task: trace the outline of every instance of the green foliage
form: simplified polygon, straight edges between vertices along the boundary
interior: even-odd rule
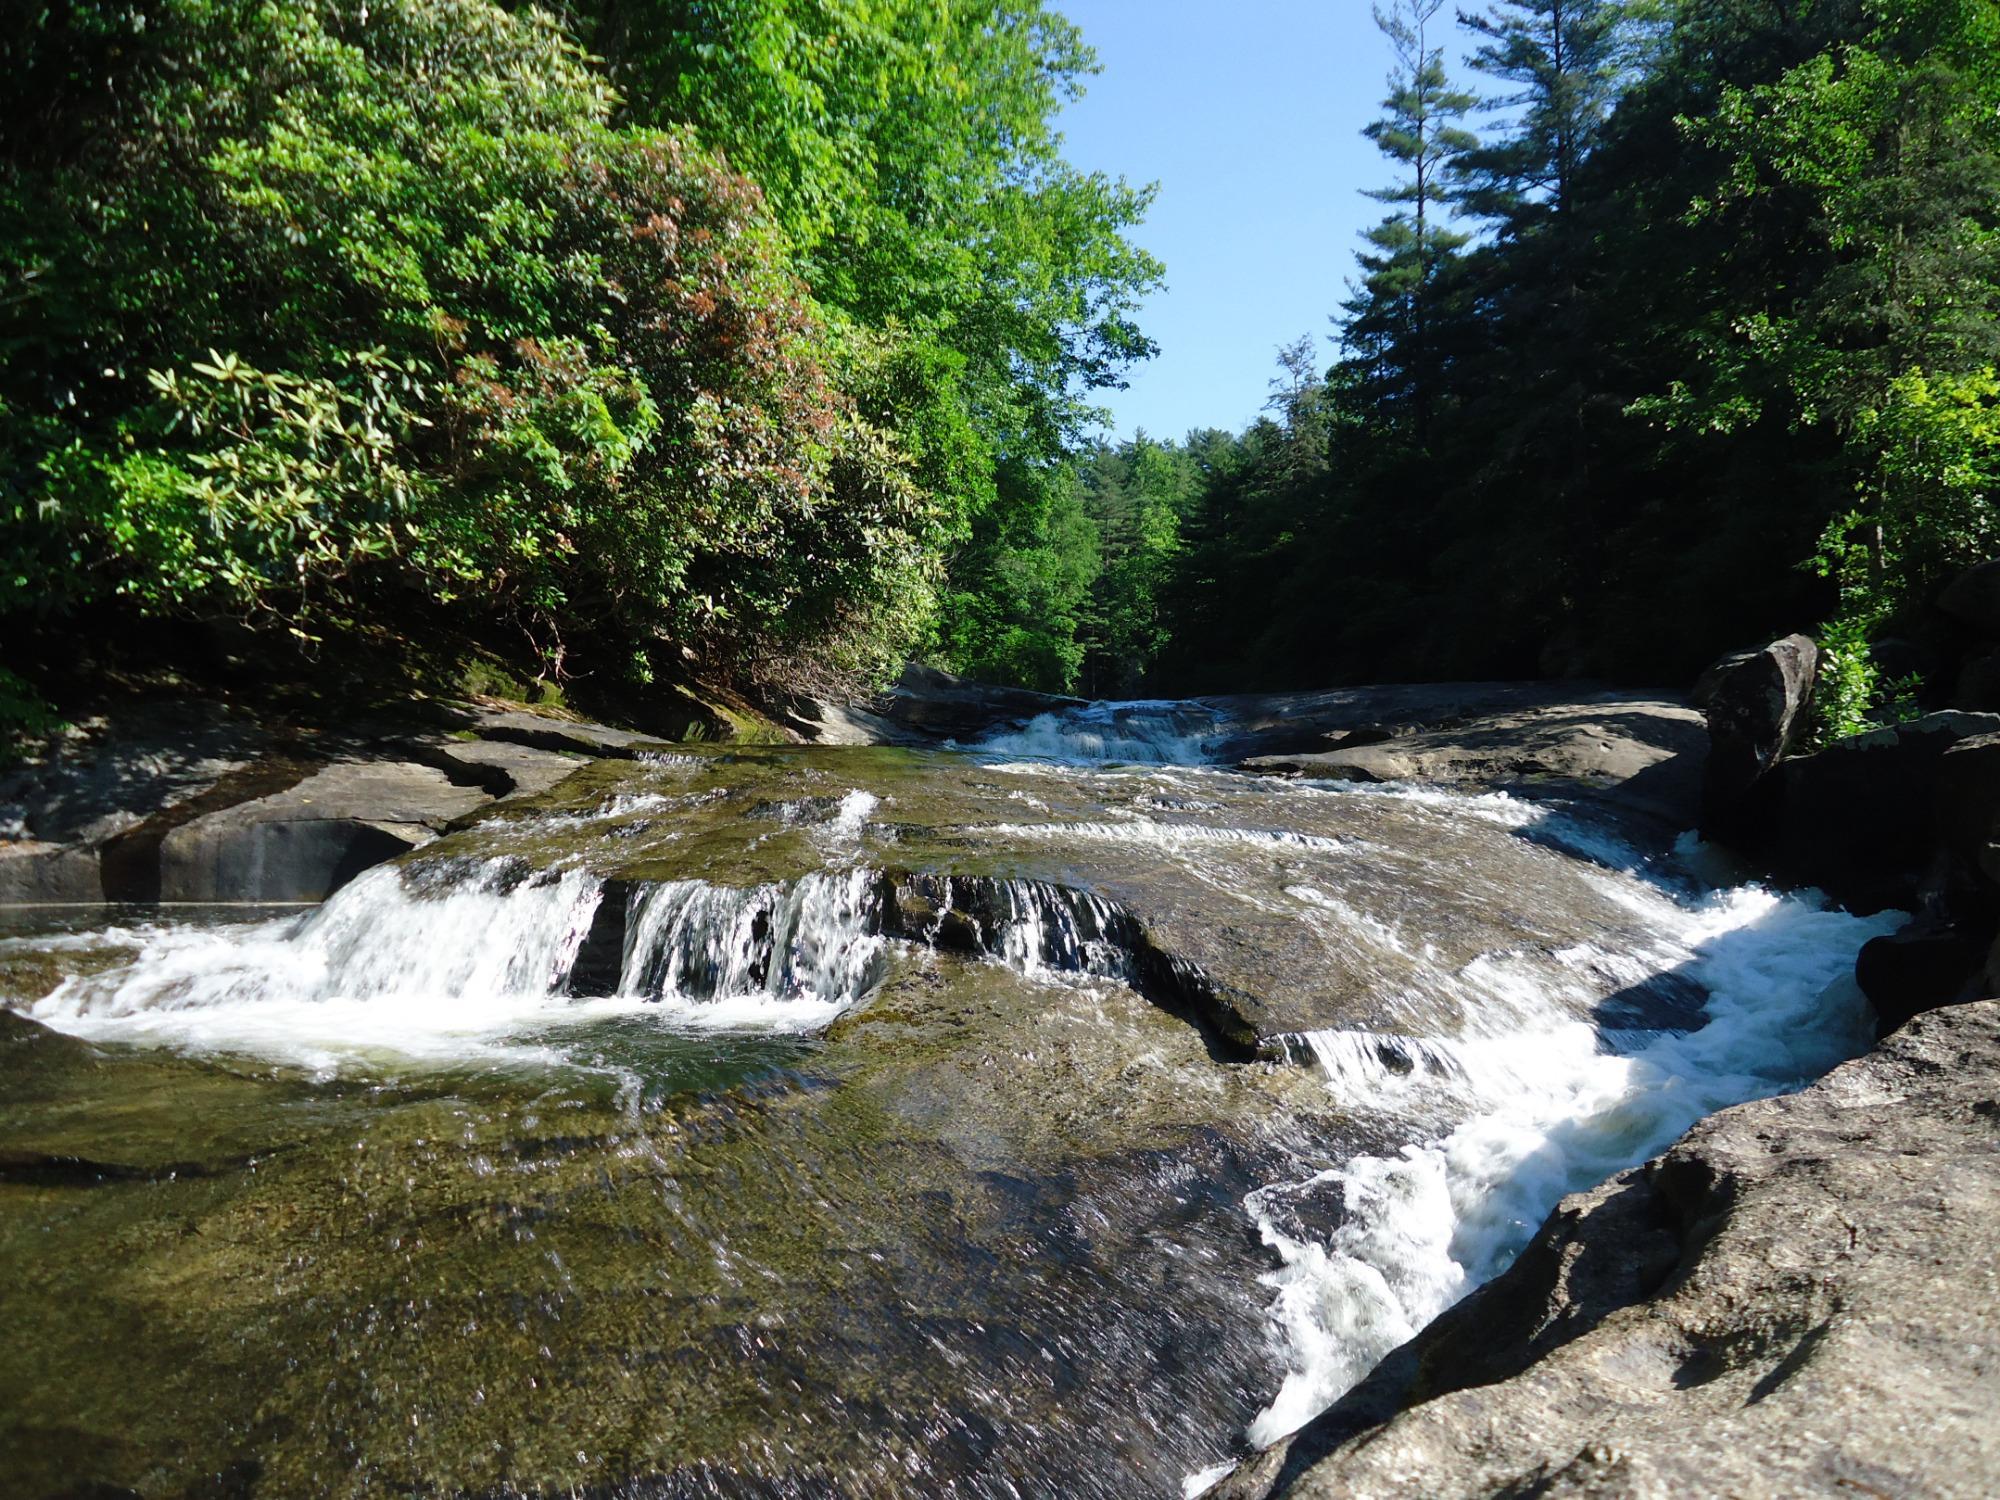
[[[1080,638],[1092,585],[1100,574],[1099,534],[1072,487],[1043,490],[1033,510],[1020,506],[982,518],[983,535],[969,550],[976,563],[960,562],[954,573],[960,584],[945,599],[940,622],[939,655],[958,670],[984,680],[1015,683],[1045,691],[1068,691],[1076,685],[1086,649]]]
[[[1102,562],[1083,632],[1086,649],[1082,688],[1098,697],[1133,696],[1147,683],[1155,663],[1170,639],[1169,596],[1182,548],[1182,515],[1192,501],[1193,473],[1185,451],[1141,435],[1126,443],[1101,449],[1082,474],[1082,501],[1096,528]]]
[[[20,741],[50,734],[64,727],[62,718],[33,687],[11,671],[0,666],[0,767],[18,758]]]
[[[1869,729],[1880,692],[1879,675],[1869,651],[1869,634],[1880,622],[1864,614],[1838,616],[1822,627],[1818,637],[1820,656],[1813,706],[1815,742],[1823,745]]]
[[[1405,175],[1393,186],[1370,195],[1393,206],[1392,214],[1365,235],[1369,248],[1359,255],[1362,279],[1347,307],[1344,340],[1355,376],[1369,383],[1383,415],[1394,418],[1419,450],[1428,444],[1444,359],[1436,334],[1444,299],[1451,294],[1456,257],[1470,237],[1452,226],[1449,206],[1457,194],[1464,164],[1479,142],[1457,123],[1477,104],[1474,95],[1452,87],[1432,31],[1443,0],[1399,0],[1391,11],[1376,7],[1375,20],[1389,41],[1395,61],[1384,106],[1388,113],[1363,131]]]
[[[980,0],[943,7],[928,0],[620,0],[577,0],[574,21],[626,93],[628,114],[652,124],[688,124],[763,184],[819,298],[870,328],[896,330],[919,346],[956,416],[925,400],[931,436],[959,454],[943,466],[969,530],[952,540],[935,639],[937,656],[954,669],[1049,687],[1068,686],[1082,657],[1074,635],[1093,562],[1072,494],[1074,458],[1094,415],[1089,392],[1118,383],[1123,368],[1152,351],[1132,315],[1162,268],[1124,237],[1144,212],[1152,193],[1064,162],[1052,117],[1097,67],[1075,26],[1036,0]]]
[[[554,676],[573,650],[644,680],[663,662],[797,681],[882,671],[932,630],[942,560],[993,502],[988,441],[974,424],[970,357],[888,319],[873,333],[816,304],[761,193],[680,130],[618,125],[610,86],[552,21],[478,0],[387,0],[361,10],[332,1],[164,0],[145,9],[88,5],[46,12],[11,44],[40,134],[10,133],[0,145],[0,283],[8,289],[0,420],[0,616],[121,600],[145,612],[267,617],[308,638],[413,598],[531,638]]]
[[[1514,89],[1491,102],[1500,109],[1517,112],[1512,128],[1481,149],[1469,149],[1464,163],[1466,207],[1477,216],[1499,221],[1506,233],[1519,235],[1550,219],[1560,219],[1572,206],[1585,159],[1596,144],[1616,94],[1621,61],[1620,30],[1626,8],[1614,0],[1496,0],[1483,12],[1463,16],[1465,26],[1480,40],[1471,65]]]

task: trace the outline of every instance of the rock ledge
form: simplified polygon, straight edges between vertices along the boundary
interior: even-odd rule
[[[1700,1124],[1662,1157],[1562,1203],[1511,1270],[1438,1319],[1284,1448],[1262,1455],[1215,1492],[1232,1500],[1292,1497],[1684,1496],[1985,1496],[2000,1493],[2000,1107],[1993,1066],[2000,1057],[2000,1002],[1985,1001],[1926,1014],[1804,1092],[1729,1109]]]

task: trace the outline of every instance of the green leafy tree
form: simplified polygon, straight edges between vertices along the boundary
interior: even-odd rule
[[[305,636],[441,610],[470,630],[526,631],[552,672],[572,657],[646,676],[665,663],[796,679],[879,670],[929,628],[938,558],[965,526],[961,497],[925,487],[965,463],[928,397],[900,395],[895,339],[872,343],[814,308],[755,189],[679,133],[614,127],[610,88],[552,23],[476,0],[385,0],[362,11],[330,0],[280,7],[239,0],[163,0],[158,6],[51,9],[23,40],[47,133],[9,135],[0,164],[0,282],[7,290],[0,612],[34,612],[118,599],[145,612],[270,618]]]
[[[1175,446],[1158,442],[1141,433],[1126,443],[1100,449],[1082,471],[1083,500],[1098,532],[1101,566],[1085,631],[1086,654],[1081,687],[1093,696],[1114,697],[1135,695],[1147,682],[1155,662],[1171,638],[1169,594],[1182,548],[1183,514],[1191,503],[1193,487],[1187,459]]]
[[[958,497],[973,523],[951,555],[938,644],[947,664],[987,674],[1032,658],[1040,685],[1064,686],[1078,659],[1074,641],[1052,637],[1026,652],[1024,639],[1073,628],[1073,611],[1051,607],[1051,578],[1075,578],[1068,566],[1051,571],[1031,554],[1078,546],[1072,469],[1096,415],[1089,398],[1153,349],[1133,320],[1140,298],[1159,282],[1160,265],[1125,237],[1144,213],[1152,192],[1065,162],[1052,120],[1097,66],[1075,25],[1036,0],[979,0],[946,6],[927,0],[578,0],[572,20],[607,60],[634,119],[686,124],[765,185],[818,298],[873,329],[895,329],[952,354],[950,392],[987,448],[993,481]]]

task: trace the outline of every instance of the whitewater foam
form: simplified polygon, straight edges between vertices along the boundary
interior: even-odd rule
[[[1020,728],[994,733],[965,748],[992,755],[1013,755],[1048,761],[1082,764],[1103,762],[1190,766],[1206,764],[1217,726],[1216,714],[1198,704],[1168,700],[1140,700],[1121,702],[1098,702],[1037,716]]]
[[[1720,892],[1675,908],[1686,978],[1708,991],[1704,1024],[1685,1032],[1616,1034],[1573,1019],[1554,999],[1537,1015],[1528,996],[1514,992],[1510,1033],[1448,1039],[1384,1038],[1325,1032],[1304,1038],[1345,1107],[1384,1119],[1449,1119],[1435,1135],[1250,1193],[1244,1207],[1284,1266],[1266,1278],[1289,1370],[1279,1391],[1246,1434],[1260,1448],[1293,1432],[1359,1381],[1378,1360],[1472,1288],[1504,1269],[1558,1199],[1657,1153],[1702,1117],[1724,1107],[1798,1086],[1866,1045],[1869,1012],[1851,976],[1859,945],[1901,923],[1899,913],[1864,919],[1753,887]],[[1322,1243],[1287,1232],[1282,1199],[1310,1192],[1337,1192],[1344,1211],[1340,1226]]]

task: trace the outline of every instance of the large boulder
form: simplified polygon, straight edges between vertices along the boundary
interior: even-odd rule
[[[103,902],[106,898],[96,850],[26,839],[0,842],[0,906],[20,904],[70,904]]]
[[[226,807],[165,831],[157,845],[157,900],[197,902],[319,902],[358,873],[430,840],[449,822],[487,804],[490,797],[480,788],[456,785],[437,768],[403,762],[344,762],[330,765],[281,792]]]
[[[1937,824],[1947,851],[1958,863],[1962,874],[2000,888],[2000,732],[1962,736],[1944,750],[1937,763],[1934,798]],[[2000,714],[1980,716],[2000,723]]]
[[[204,724],[167,708],[144,705],[115,724],[91,724],[53,741],[43,757],[0,774],[0,846],[36,842],[58,845],[101,842],[168,808],[196,798],[270,753],[270,737],[259,728],[215,717]]]
[[[1922,918],[1891,934],[1873,939],[1862,948],[1856,963],[1856,980],[1874,1008],[1880,1034],[1892,1033],[1917,1015],[1962,1000],[1975,998],[1982,988],[1990,938],[1987,932],[1969,922]]]
[[[1361,727],[1340,734],[1320,727],[1316,748],[1257,754],[1240,760],[1240,768],[1251,772],[1359,782],[1416,781],[1590,800],[1614,813],[1638,814],[1655,826],[1676,835],[1695,820],[1707,741],[1701,715],[1685,704],[1646,694],[1576,690],[1567,699],[1543,689],[1541,701],[1487,705],[1444,723]],[[1274,741],[1296,727],[1282,723],[1261,733]],[[1255,735],[1236,736],[1255,744]]]
[[[1702,822],[1704,832],[1724,842],[1742,842],[1751,831],[1755,818],[1753,790],[1789,749],[1804,722],[1816,676],[1819,652],[1815,644],[1803,635],[1792,635],[1777,641],[1714,675],[1708,686],[1707,718],[1711,745],[1704,776]]]
[[[550,790],[592,759],[580,751],[539,749],[505,740],[440,740],[411,743],[412,757],[444,773],[448,780],[460,785],[474,785],[496,798],[538,794]]]
[[[1961,574],[1945,590],[1938,600],[1939,609],[1956,622],[1984,639],[2000,641],[2000,559],[1979,564]]]
[[[1947,752],[1963,742],[2000,733],[2000,716],[1946,711],[1845,739],[1814,754],[1785,762],[1772,778],[1762,852],[1782,879],[1818,886],[1839,902],[1863,913],[1937,903],[1951,893],[1954,882],[1939,824],[1940,765]]]
[[[1734,671],[1758,655],[1757,651],[1739,651],[1728,653],[1712,662],[1698,677],[1688,695],[1697,708],[1706,711],[1712,702],[1721,683]]]
[[[1983,1002],[1927,1015],[1802,1093],[1732,1108],[1700,1124],[1663,1157],[1563,1202],[1510,1271],[1443,1315],[1289,1443],[1227,1480],[1217,1495],[1444,1500],[1526,1495],[1603,1497],[1865,1495],[1968,1497],[2000,1494],[2000,1300],[1991,1293],[2000,1247],[2000,1003]]]

